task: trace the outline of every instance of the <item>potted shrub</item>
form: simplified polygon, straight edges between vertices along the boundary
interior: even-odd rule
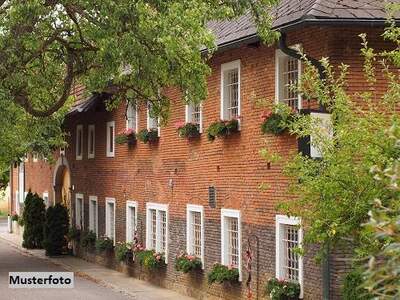
[[[97,237],[95,232],[91,231],[86,231],[82,234],[81,241],[81,246],[87,250],[93,249],[95,246]]]
[[[289,107],[285,104],[278,104],[274,106],[273,111],[265,111],[261,116],[262,122],[261,126],[261,130],[263,134],[271,134],[278,135],[282,134],[287,131],[291,122],[293,122],[296,112]]]
[[[137,138],[144,143],[153,143],[157,141],[158,141],[158,129],[154,129],[146,130],[148,129],[144,129],[138,132],[140,133],[137,134]]]
[[[19,234],[19,227],[18,222],[20,218],[19,217],[17,213],[16,212],[12,212],[11,217],[13,232],[17,234]]]
[[[208,275],[208,280],[209,284],[211,284],[215,282],[220,284],[225,282],[230,283],[238,283],[239,281],[239,273],[238,269],[231,266],[227,266],[217,263],[215,263],[212,269]]]
[[[199,125],[194,123],[188,122],[178,121],[180,122],[175,123],[175,126],[179,136],[182,138],[187,138],[187,139],[199,137],[200,136]]]
[[[97,251],[100,252],[106,252],[110,251],[114,248],[114,244],[113,240],[106,236],[103,236],[96,240],[95,245]]]
[[[272,278],[267,282],[266,289],[266,294],[269,295],[270,299],[273,300],[298,300],[300,296],[300,284],[296,282],[294,282]]]
[[[115,142],[120,145],[127,144],[129,145],[127,146],[133,146],[136,142],[136,135],[134,130],[130,128],[129,128],[118,134],[117,135],[115,138]]]
[[[222,138],[220,137],[225,137],[233,133],[235,133],[239,131],[239,123],[238,118],[233,118],[235,119],[227,120],[220,120],[213,123],[208,127],[207,132],[207,136],[210,141],[214,141],[217,137]]]
[[[140,265],[149,271],[153,271],[161,268],[166,266],[165,262],[165,258],[163,254],[162,253],[158,253],[153,250],[148,250],[144,249],[141,245],[137,245],[134,250],[135,258]]]
[[[186,253],[182,251],[176,258],[175,265],[175,269],[180,272],[187,273],[191,271],[201,270],[202,266],[202,264],[201,259],[193,255],[189,255]]]
[[[118,262],[127,262],[131,260],[133,260],[133,256],[132,243],[130,243],[118,242],[115,247],[115,256]]]

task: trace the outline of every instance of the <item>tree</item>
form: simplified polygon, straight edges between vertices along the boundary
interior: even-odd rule
[[[46,212],[46,219],[44,229],[44,240],[43,245],[46,251],[46,255],[50,256],[61,255],[65,250],[67,246],[67,242],[66,238],[69,228],[69,222],[68,211],[66,207],[59,203],[54,206],[49,207]]]
[[[359,279],[365,289],[377,297],[398,295],[399,291],[400,276],[398,271],[399,261],[398,243],[400,234],[398,226],[399,207],[398,172],[400,150],[398,141],[400,117],[398,111],[400,104],[400,81],[396,73],[400,64],[400,52],[398,46],[400,42],[400,32],[392,20],[390,26],[386,28],[383,36],[394,44],[394,50],[377,53],[369,47],[366,36],[360,35],[362,46],[361,53],[364,57],[365,91],[352,95],[346,92],[347,66],[343,65],[334,68],[326,58],[321,61],[325,69],[325,78],[319,78],[317,71],[305,60],[307,66],[299,88],[306,100],[316,99],[331,113],[332,121],[333,135],[322,134],[320,121],[301,114],[293,120],[289,127],[290,133],[299,137],[312,136],[314,145],[323,153],[323,159],[315,160],[298,154],[286,164],[285,174],[291,178],[289,190],[294,197],[280,204],[278,208],[287,214],[301,217],[305,232],[304,242],[321,245],[317,258],[323,258],[332,248],[351,245],[353,262],[355,268],[365,272]],[[388,82],[387,89],[382,96],[377,93],[377,80],[375,74],[377,65],[383,66],[381,70]],[[363,108],[356,102],[362,100]],[[365,263],[370,259],[370,267]],[[268,152],[269,148],[262,151]]]
[[[33,194],[29,191],[24,202],[23,218],[24,226],[23,241],[22,245],[24,248],[33,249],[42,248],[45,218],[45,205],[43,200],[37,194]]]
[[[71,101],[69,95],[74,82],[84,84],[90,92],[108,92],[114,95],[108,106],[112,110],[123,98],[135,103],[149,102],[153,104],[151,113],[167,120],[170,100],[162,93],[165,87],[176,86],[181,90],[185,102],[198,102],[206,98],[206,76],[211,72],[206,62],[215,49],[214,37],[207,27],[208,21],[234,18],[245,13],[250,13],[259,27],[259,34],[267,41],[272,41],[277,35],[270,30],[272,20],[268,10],[279,0],[232,1],[200,0],[126,0],[122,1],[102,0],[52,0],[34,1],[0,0],[0,111],[5,115],[0,118],[1,148],[0,167],[30,151],[49,153],[62,142],[60,125]]]

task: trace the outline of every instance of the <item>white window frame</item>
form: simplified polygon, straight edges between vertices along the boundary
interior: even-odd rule
[[[296,217],[291,217],[284,215],[276,215],[276,241],[275,239],[276,245],[276,278],[280,279],[284,279],[284,272],[283,267],[285,254],[281,252],[283,248],[282,241],[284,226],[286,225],[299,226],[301,223],[301,219]],[[299,254],[299,282],[301,289],[301,293],[300,298],[304,297],[303,296],[303,257]],[[299,246],[302,247],[303,237],[303,229],[300,227],[298,232]]]
[[[280,75],[282,71],[280,65],[281,60],[285,58],[290,57],[284,53],[279,49],[277,49],[275,53],[275,102],[276,104],[280,103],[279,95],[280,95],[281,84],[280,79]],[[301,60],[298,60],[298,82],[300,82],[300,78],[302,73],[302,65]],[[298,93],[298,110],[302,109],[302,98],[300,93]]]
[[[108,121],[106,125],[106,138],[107,136],[106,145],[106,157],[115,157],[115,121]],[[111,147],[110,140],[110,127],[112,127],[113,131],[113,137],[112,141],[113,145],[113,151],[110,151],[110,145]]]
[[[133,129],[137,134],[138,130],[138,110],[136,105],[136,107],[131,103],[128,102],[127,104],[126,115],[126,129],[130,129],[129,127],[128,112],[128,111],[131,106],[135,113],[135,126],[134,128],[130,128]]]
[[[193,104],[187,104],[185,107],[185,122],[187,123],[189,122],[193,122],[192,115],[193,110],[194,106]],[[199,128],[199,132],[202,133],[203,131],[203,107],[202,103],[199,104],[200,108],[200,113]]]
[[[151,236],[150,238],[151,230],[150,232],[151,225],[150,210],[155,210],[156,212],[156,218],[157,222],[156,229],[156,249],[148,249],[150,250],[154,250],[157,252],[161,252],[161,246],[160,233],[161,229],[159,224],[160,224],[159,210],[160,211],[164,211],[166,214],[166,241],[165,254],[164,252],[165,257],[165,261],[166,265],[168,262],[168,258],[169,234],[169,218],[168,209],[169,205],[167,204],[151,203],[147,203],[146,206],[146,245],[147,249],[149,244],[150,246],[150,242]]]
[[[133,239],[132,239],[130,234],[129,233],[137,230],[137,224],[138,208],[138,204],[136,201],[132,201],[130,200],[126,202],[126,242],[133,242]],[[135,225],[134,223],[132,227],[131,221],[132,219],[131,211],[131,207],[135,209],[135,217],[134,215]]]
[[[98,238],[98,223],[99,225],[98,218],[98,200],[97,196],[89,196],[89,230],[93,231],[96,235]],[[97,224],[93,224],[93,218],[95,214],[96,218],[95,219]],[[93,209],[92,203],[95,202],[95,203],[94,212]],[[93,228],[95,225],[95,229]]]
[[[46,208],[48,208],[50,205],[49,193],[46,191],[45,193],[44,191],[42,197],[45,203]],[[47,197],[47,204],[46,202],[45,198],[46,199]]]
[[[229,264],[228,251],[228,243],[227,239],[228,239],[227,233],[226,222],[226,218],[238,218],[238,242],[239,240],[238,247],[238,265],[239,277],[239,281],[242,281],[242,247],[241,218],[241,214],[240,210],[226,209],[221,209],[221,262],[224,266]]]
[[[188,254],[194,254],[191,248],[191,247],[193,240],[191,224],[192,224],[192,212],[196,212],[201,214],[201,254],[200,258],[202,262],[202,268],[204,269],[205,265],[204,260],[205,262],[204,248],[205,242],[204,235],[205,237],[204,230],[204,207],[200,205],[197,205],[187,204],[187,215],[186,222],[187,220],[186,229],[187,244],[186,250]]]
[[[105,235],[110,238],[111,238],[110,227],[109,212],[110,214],[109,208],[109,204],[111,203],[113,204],[114,216],[114,225],[113,236],[113,240],[114,246],[116,243],[116,234],[115,236],[116,230],[116,202],[115,198],[112,198],[106,197],[106,205],[105,209],[106,217]]]
[[[159,125],[160,118],[154,119],[156,118],[151,118],[150,115],[150,104],[147,104],[147,130],[150,131],[152,129],[157,129],[158,135],[160,138],[160,126],[154,127],[150,127],[150,119],[158,120],[157,121],[157,125]]]
[[[88,126],[88,159],[92,159],[95,158],[95,147],[96,143],[95,130],[95,126],[96,125],[92,124]],[[90,152],[91,144],[91,140],[90,138],[92,132],[93,134],[93,153]]]
[[[223,120],[227,120],[225,109],[224,110],[225,104],[224,106],[225,101],[224,96],[225,98],[224,90],[225,72],[230,70],[237,69],[238,69],[238,116],[241,116],[241,63],[240,59],[238,60],[232,61],[221,65],[221,73],[220,94],[220,105],[221,109],[220,114],[220,118]],[[240,118],[239,120],[238,119],[240,125]]]
[[[80,230],[84,230],[84,215],[84,195],[80,193],[76,193],[78,194],[75,194],[75,225],[76,227],[82,229]],[[82,200],[81,201],[81,205],[80,209],[82,221],[82,224],[79,223],[78,212],[78,199]],[[82,227],[79,226],[82,225]]]
[[[83,125],[79,124],[81,125],[77,125],[76,130],[76,150],[76,160],[82,160],[83,158]],[[78,132],[81,132],[80,139],[80,144],[79,141],[79,136]],[[78,144],[79,144],[81,148],[80,150],[80,154],[79,156],[79,151]]]

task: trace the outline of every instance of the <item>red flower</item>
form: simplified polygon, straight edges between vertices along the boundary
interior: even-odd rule
[[[264,111],[261,115],[260,117],[262,121],[264,121],[271,117],[272,116],[272,112],[270,111]]]
[[[179,121],[175,123],[175,128],[178,130],[184,127],[186,124],[184,121]]]
[[[128,136],[133,134],[136,132],[131,128],[129,128],[125,130],[124,133],[127,137]]]

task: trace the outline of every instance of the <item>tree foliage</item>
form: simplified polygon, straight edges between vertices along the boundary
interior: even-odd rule
[[[290,215],[301,217],[305,232],[305,242],[322,245],[317,259],[323,257],[330,248],[351,245],[354,266],[366,272],[357,279],[366,290],[380,299],[392,299],[399,296],[400,277],[399,260],[399,192],[398,188],[400,151],[399,143],[400,103],[400,82],[397,70],[400,65],[400,32],[393,22],[385,30],[383,37],[393,46],[393,50],[378,52],[369,47],[365,33],[360,35],[361,53],[364,59],[365,90],[351,95],[347,90],[348,67],[344,65],[333,67],[326,58],[321,61],[325,68],[326,79],[319,78],[317,71],[306,61],[307,66],[299,88],[305,99],[316,99],[331,113],[333,135],[324,134],[320,127],[321,123],[309,116],[300,115],[291,123],[290,132],[300,137],[312,135],[314,144],[323,154],[323,159],[317,160],[297,155],[286,164],[285,172],[291,179],[290,190],[295,197],[279,205],[279,209]],[[383,88],[376,75],[377,65],[387,84],[384,94],[377,92]]]
[[[23,241],[22,245],[24,248],[33,249],[42,248],[43,244],[44,231],[45,215],[45,208],[44,201],[37,194],[33,194],[29,191],[24,202],[23,218],[24,226]]]
[[[111,92],[114,96],[108,107],[113,109],[123,98],[135,103],[152,102],[152,115],[160,116],[162,120],[167,120],[170,101],[163,93],[164,88],[174,86],[181,90],[185,102],[198,102],[206,98],[206,77],[210,72],[207,60],[216,48],[213,35],[207,27],[208,21],[232,19],[246,13],[251,14],[264,40],[272,42],[277,35],[270,30],[272,19],[268,11],[277,0],[234,1],[198,0],[126,0],[122,1],[100,0],[36,0],[32,1],[0,0],[0,131],[1,137],[0,162],[4,165],[30,151],[39,151],[49,153],[49,149],[59,146],[63,139],[60,125],[71,101],[70,90],[74,83],[84,84],[90,92]]]

